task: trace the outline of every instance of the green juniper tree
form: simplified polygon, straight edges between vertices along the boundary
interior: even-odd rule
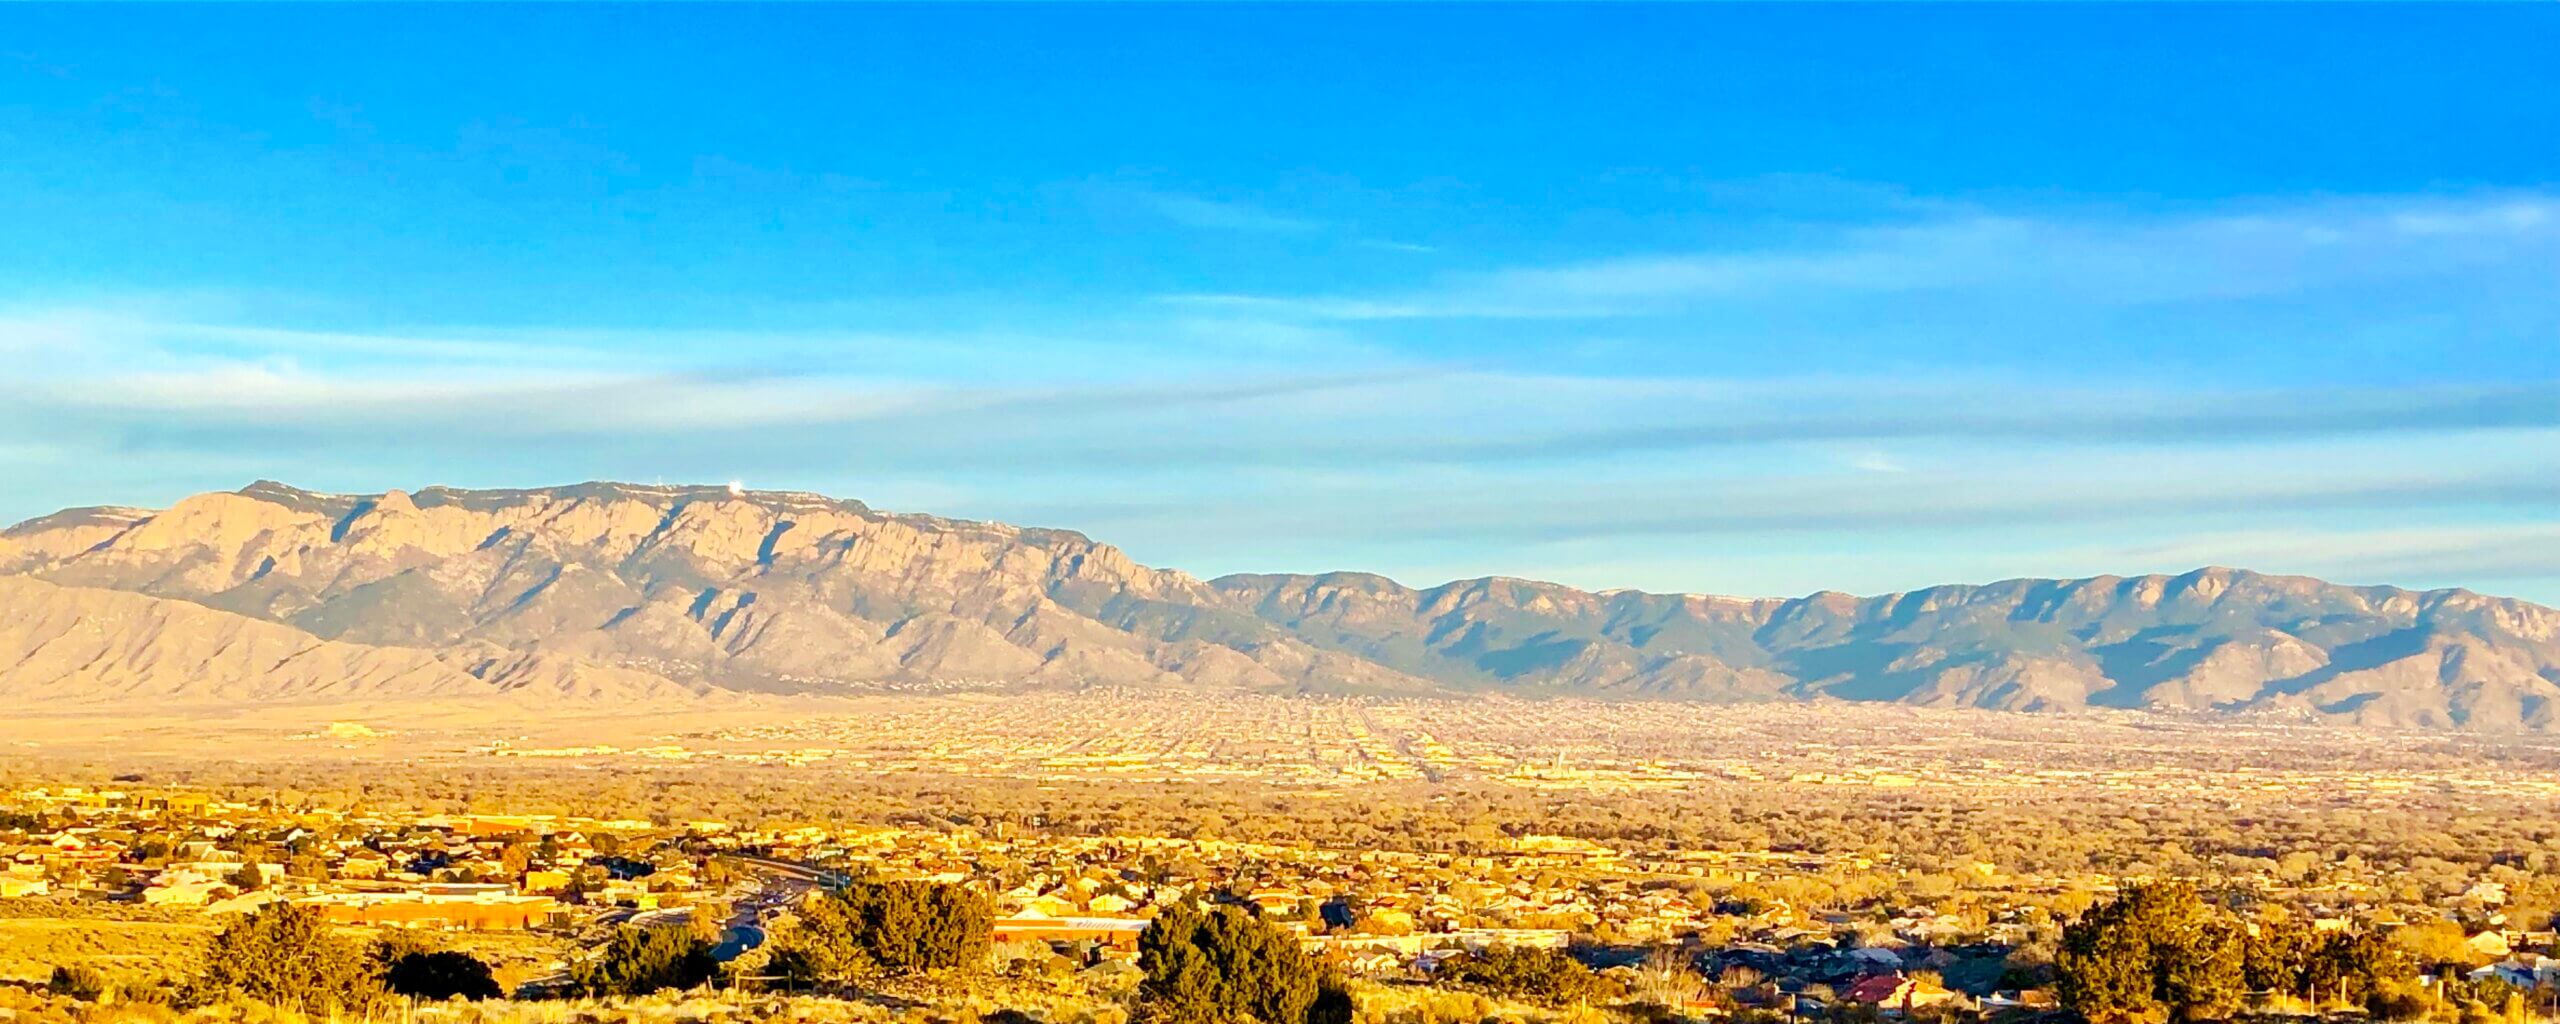
[[[2131,888],[2113,902],[2090,911],[2064,931],[2056,962],[2058,991],[2067,1006],[2089,1020],[2102,1022],[2224,1018],[2239,1007],[2248,964],[2241,926],[2228,914],[2203,903],[2191,886],[2168,884]]]
[[[797,982],[847,982],[876,977],[920,974],[976,967],[987,961],[993,910],[985,896],[965,886],[909,881],[855,883],[810,898],[799,907],[792,923],[775,934],[770,963],[773,971]]]
[[[596,956],[572,966],[571,979],[576,992],[590,996],[639,995],[671,988],[689,989],[707,982],[717,970],[710,944],[697,937],[688,926],[622,927]]]
[[[316,909],[278,902],[242,918],[217,934],[207,952],[204,970],[190,990],[191,1002],[211,1002],[226,998],[240,998],[315,1014],[361,1013],[382,996],[374,960],[355,944],[332,934],[322,914]]]
[[[1205,911],[1178,905],[1158,916],[1140,938],[1140,1012],[1149,1024],[1341,1024],[1353,1015],[1349,993],[1322,973],[1294,935],[1233,906]]]

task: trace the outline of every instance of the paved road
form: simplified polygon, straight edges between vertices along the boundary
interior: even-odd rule
[[[736,855],[727,855],[726,859],[734,860],[751,869],[769,875],[778,875],[814,884],[836,884],[842,880],[841,873],[797,862],[752,856]]]
[[[724,963],[735,959],[744,953],[761,945],[765,940],[766,934],[761,927],[751,924],[733,924],[723,932],[721,940],[713,947],[712,954],[715,960]]]
[[[765,912],[775,908],[789,906],[813,890],[840,881],[838,873],[796,862],[749,856],[728,856],[759,878],[760,884],[754,893],[734,903],[732,916],[726,921],[721,940],[714,948],[715,959],[726,962],[762,944],[767,936],[763,926]]]

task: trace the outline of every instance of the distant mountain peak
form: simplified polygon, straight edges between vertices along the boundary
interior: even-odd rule
[[[2211,565],[2179,574],[2012,580],[1866,596],[1827,591],[1790,599],[1582,590],[1546,582],[1492,575],[1416,589],[1375,573],[1241,574],[1208,581],[1144,566],[1080,533],[877,511],[856,500],[739,487],[591,482],[553,487],[332,494],[261,480],[238,490],[193,496],[162,510],[71,508],[0,532],[0,580],[19,579],[0,615],[0,698],[329,699],[338,672],[366,693],[572,695],[591,700],[692,699],[734,691],[841,692],[1105,685],[1451,696],[1477,691],[1689,700],[1857,700],[2031,711],[2113,708],[2280,714],[2372,725],[2504,731],[2560,731],[2560,611],[2467,591],[2356,587]],[[332,668],[275,674],[286,662]]]

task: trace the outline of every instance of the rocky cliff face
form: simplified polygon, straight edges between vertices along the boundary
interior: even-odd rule
[[[199,494],[158,513],[119,509],[74,510],[33,521],[0,536],[0,571],[56,585],[45,597],[9,601],[8,619],[29,618],[113,592],[188,603],[134,646],[148,652],[153,685],[175,690],[246,671],[244,664],[202,664],[180,653],[179,635],[258,628],[373,651],[408,651],[486,678],[492,656],[532,657],[591,678],[610,669],[685,690],[822,691],[881,687],[1110,683],[1288,688],[1363,677],[1361,666],[1326,671],[1338,659],[1265,629],[1248,644],[1139,637],[1086,614],[1105,606],[1187,607],[1218,604],[1216,592],[1189,576],[1137,566],[1118,550],[1073,533],[875,513],[859,504],[810,495],[608,484],[525,491],[428,490],[367,496],[321,495],[262,481],[238,492]],[[0,648],[0,660],[18,660],[22,687],[43,674],[36,650]],[[66,692],[67,681],[46,676],[45,692]]]
[[[1983,586],[1949,586],[1865,599],[1831,593],[1783,601],[1586,592],[1522,581],[1479,579],[1416,592],[1370,576],[1232,577],[1212,585],[1319,644],[1343,646],[1409,672],[1464,683],[1718,699],[1845,699],[2033,711],[2104,707],[2292,713],[2375,725],[2551,731],[2560,708],[2560,611],[2461,591],[2416,592],[2209,568],[2178,576],[2011,581]]]
[[[323,495],[266,482],[194,497],[163,510],[69,509],[0,533],[0,696],[56,701],[167,697],[305,699],[347,694],[553,694],[597,700],[757,692],[851,692],[886,688],[1120,685],[1363,693],[1482,690],[1726,701],[1846,699],[2050,712],[2095,706],[2291,713],[2360,723],[2504,731],[2560,729],[2560,611],[2466,592],[2362,588],[2218,569],[2167,577],[2026,580],[1862,598],[1826,593],[1789,601],[1585,591],[1529,581],[1483,578],[1418,591],[1371,575],[1193,577],[1137,565],[1118,550],[1074,533],[891,514],[819,495],[609,484],[530,490]]]

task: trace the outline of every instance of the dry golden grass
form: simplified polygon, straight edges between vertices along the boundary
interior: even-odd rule
[[[189,978],[198,970],[202,949],[215,931],[212,923],[84,919],[0,918],[0,978],[42,982],[56,966],[90,966],[118,979]]]
[[[1618,1019],[1621,1015],[1594,1007],[1556,1009],[1475,993],[1408,984],[1388,985],[1355,981],[1351,987],[1357,1003],[1354,1024],[1478,1024],[1482,1022],[1521,1022],[1525,1024],[1581,1024]]]
[[[990,975],[898,986],[896,992],[849,996],[744,993],[707,990],[623,999],[414,1003],[398,1001],[361,1020],[368,1024],[832,1024],[977,1024],[1010,1011],[1049,1024],[1130,1024],[1129,993],[1093,991],[1084,977],[1045,978]],[[357,1019],[313,1016],[248,1003],[179,1009],[156,1003],[199,969],[202,948],[216,926],[207,920],[0,917],[0,980],[0,1003],[0,1019],[19,1024],[314,1024]],[[1418,986],[1354,982],[1358,1024],[1476,1024],[1487,1021],[1539,1024],[1596,1024],[1609,1016],[1593,1010],[1555,1011],[1480,995]],[[424,937],[439,947],[463,950],[520,973],[548,964],[568,951],[557,938],[517,933],[436,933]],[[95,968],[105,974],[115,994],[102,1004],[76,1001],[44,992],[43,981],[57,965]],[[369,942],[376,932],[347,929],[348,937]]]
[[[1009,1010],[1049,1024],[1130,1024],[1129,1008],[1116,999],[981,978],[983,986],[917,999],[742,994],[702,991],[613,1000],[499,1001],[393,1005],[361,1020],[363,1024],[812,1024],[979,1024]],[[1548,1010],[1474,994],[1413,986],[1381,986],[1355,982],[1359,1024],[1477,1024],[1488,1021],[1527,1024],[1603,1024],[1619,1017],[1599,1009]],[[0,986],[0,1009],[16,1024],[358,1024],[358,1018],[313,1016],[255,1005],[232,1004],[184,1010],[155,1005],[78,1003],[34,990]]]
[[[85,1003],[45,994],[40,987],[0,986],[0,1018],[19,1024],[325,1024],[329,1022],[376,1024],[746,1024],[771,1021],[804,1024],[975,1024],[1003,1010],[1022,1011],[1050,1024],[1128,1024],[1128,1012],[1119,1003],[1061,996],[1013,998],[990,994],[958,994],[921,1001],[853,999],[808,995],[744,995],[714,992],[670,993],[631,999],[521,1002],[509,1000],[391,1005],[366,1018],[309,1015],[252,1004],[229,1004],[183,1010],[133,1002]]]
[[[189,912],[120,908],[131,911],[130,917],[98,913],[59,917],[0,915],[0,981],[43,983],[57,966],[94,968],[118,985],[180,984],[200,972],[203,950],[222,922]],[[416,935],[432,948],[464,951],[492,965],[502,984],[513,985],[548,973],[572,952],[568,941],[553,936],[513,932],[436,932]],[[387,933],[373,929],[340,929],[352,941],[368,944]]]

